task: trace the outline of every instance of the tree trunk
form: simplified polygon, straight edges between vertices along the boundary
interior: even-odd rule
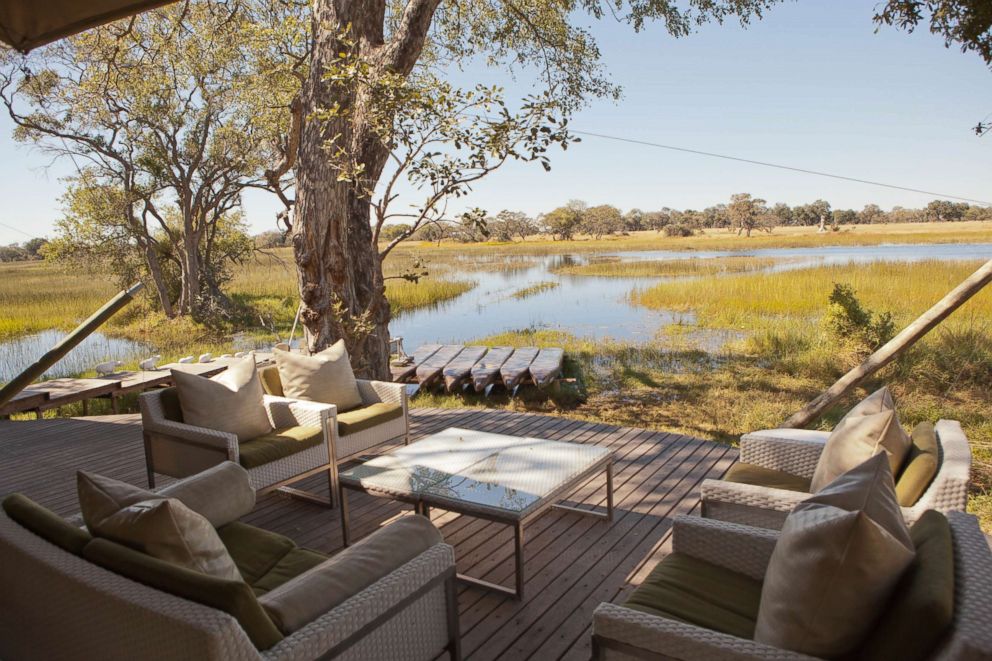
[[[339,339],[344,339],[356,372],[377,379],[389,379],[389,309],[377,246],[373,243],[368,190],[374,188],[388,157],[388,149],[367,125],[367,108],[376,101],[363,89],[345,89],[324,80],[324,73],[339,54],[353,48],[339,39],[341,29],[349,25],[349,36],[362,59],[376,72],[388,70],[408,76],[419,56],[429,24],[439,0],[409,0],[390,43],[383,40],[385,1],[351,2],[315,0],[313,15],[314,42],[309,75],[301,95],[303,119],[295,169],[297,194],[292,233],[302,307],[301,317],[309,351],[319,351]],[[328,146],[344,149],[351,160],[362,166],[359,182],[339,181]],[[316,116],[316,111],[334,107],[341,111],[327,120]]]
[[[876,351],[863,363],[846,374],[828,389],[783,423],[782,428],[802,428],[814,421],[848,392],[872,374],[896,358],[992,281],[992,260],[990,260],[891,340]]]
[[[153,284],[163,312],[167,318],[174,318],[175,314],[162,271],[160,262],[154,245],[146,243],[144,247],[145,251],[146,261]]]

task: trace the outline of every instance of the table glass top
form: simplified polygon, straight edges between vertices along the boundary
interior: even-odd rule
[[[360,483],[362,487],[394,494],[416,496],[435,503],[458,502],[514,513],[524,513],[595,465],[605,460],[610,453],[607,449],[591,445],[511,436],[455,428],[451,428],[422,440],[373,459],[341,473],[342,481]]]

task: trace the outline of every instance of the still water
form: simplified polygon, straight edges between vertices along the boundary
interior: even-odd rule
[[[44,374],[43,378],[56,378],[76,375],[80,373],[92,370],[95,365],[110,360],[132,361],[145,358],[153,353],[150,348],[140,343],[125,339],[108,337],[100,333],[93,333],[86,338],[76,347]],[[67,334],[57,330],[48,330],[35,334],[0,343],[0,383],[7,382],[33,363],[62,339]]]
[[[822,265],[838,265],[876,261],[969,260],[992,258],[992,244],[941,244],[915,245],[894,244],[873,246],[834,246],[818,248],[791,248],[744,251],[649,251],[532,257],[530,267],[501,272],[497,265],[505,256],[489,257],[495,267],[490,271],[476,270],[450,276],[475,279],[478,287],[438,306],[408,312],[395,319],[391,325],[392,335],[404,337],[404,346],[408,352],[425,342],[463,343],[489,334],[530,328],[568,331],[579,337],[591,339],[609,338],[635,342],[648,342],[663,325],[674,323],[692,324],[692,314],[676,314],[646,309],[629,303],[629,294],[633,289],[657,283],[661,278],[626,278],[558,275],[551,270],[562,263],[584,263],[601,259],[646,260],[740,256],[768,257],[779,259],[769,270],[778,271]],[[560,286],[523,299],[512,298],[513,292],[540,282],[557,282]]]

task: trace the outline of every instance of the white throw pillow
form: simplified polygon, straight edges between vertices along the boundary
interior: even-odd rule
[[[859,465],[876,454],[885,452],[892,475],[897,475],[908,453],[912,443],[911,438],[900,425],[892,396],[887,387],[883,387],[852,408],[838,424],[828,438],[813,475],[810,487],[811,492],[816,493],[843,473]]]
[[[858,648],[885,607],[896,584],[916,554],[896,498],[893,480],[886,456],[878,454],[840,477],[817,494],[795,507],[786,520],[768,566],[763,585],[754,639],[773,646],[819,657],[831,658],[846,655]]]
[[[284,395],[289,398],[308,400],[336,405],[339,413],[361,406],[363,403],[343,340],[339,340],[330,347],[312,356],[307,356],[287,351],[275,350],[274,355],[279,371]]]
[[[231,362],[226,370],[210,379],[176,370],[171,370],[183,415],[184,422],[194,426],[235,434],[239,441],[247,441],[268,433],[273,429],[263,402],[264,394],[253,357]]]

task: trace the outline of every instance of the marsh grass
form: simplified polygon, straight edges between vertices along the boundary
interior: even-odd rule
[[[779,261],[773,258],[735,256],[729,257],[623,261],[622,259],[600,260],[584,264],[561,265],[551,269],[556,273],[563,275],[614,277],[673,277],[696,276],[759,271],[773,266]]]
[[[543,281],[517,290],[512,293],[511,297],[519,300],[531,297],[544,292],[560,287],[560,283],[556,281]]]
[[[721,277],[717,287],[711,278],[666,282],[633,292],[630,299],[649,308],[694,312],[700,326],[750,330],[765,329],[772,325],[788,325],[789,320],[805,320],[822,315],[835,282],[851,286],[862,303],[873,310],[891,312],[897,322],[907,322],[930,307],[980,266],[981,262],[948,262],[935,260],[911,263],[899,262],[878,262],[837,266],[824,266],[772,273],[754,273]],[[955,314],[950,321],[971,315],[992,316],[992,289],[978,294]]]
[[[488,242],[469,244],[453,242],[443,242],[439,245],[427,242],[407,242],[397,247],[396,254],[415,254],[425,257],[452,254],[545,255],[549,254],[651,250],[753,250],[767,248],[803,248],[807,247],[877,245],[885,243],[955,243],[992,242],[992,223],[985,221],[972,221],[953,223],[917,223],[849,226],[838,232],[818,233],[815,227],[779,227],[769,234],[762,233],[747,237],[739,236],[724,229],[708,229],[693,237],[668,237],[653,231],[632,232],[628,235],[606,237],[598,240],[582,236],[572,241],[554,241],[546,237],[532,237],[525,241],[511,242]]]

